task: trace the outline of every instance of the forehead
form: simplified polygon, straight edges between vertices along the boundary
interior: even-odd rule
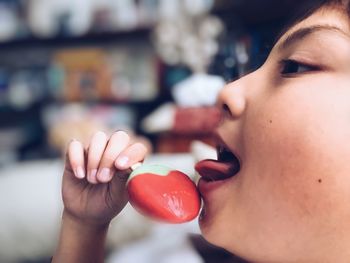
[[[300,29],[305,28],[317,26],[325,26],[338,28],[349,36],[350,36],[350,19],[347,14],[343,11],[335,8],[323,7],[305,19],[288,29],[278,41],[277,44],[278,45],[286,39],[292,34]]]

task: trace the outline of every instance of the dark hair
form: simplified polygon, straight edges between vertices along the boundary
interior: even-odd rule
[[[321,9],[327,7],[339,10],[349,17],[349,26],[350,24],[350,0],[303,0],[301,1],[295,0],[295,2],[287,7],[289,12],[287,13],[283,11],[282,13],[285,14],[272,33],[265,38],[262,45],[258,51],[258,53],[253,55],[256,57],[251,64],[249,71],[247,73],[255,70],[259,68],[265,61],[269,55],[272,49],[276,44],[281,37],[292,27]]]
[[[275,40],[275,44],[279,38],[290,28],[294,25],[303,20],[322,8],[328,7],[340,10],[346,14],[350,17],[350,0],[306,0],[301,2],[296,6],[294,10],[291,10],[291,15],[289,19],[288,19],[280,33]]]

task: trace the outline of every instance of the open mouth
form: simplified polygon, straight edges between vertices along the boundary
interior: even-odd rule
[[[223,144],[219,144],[217,147],[217,160],[211,160],[209,159],[198,162],[195,167],[196,171],[200,174],[202,179],[206,181],[213,181],[224,180],[234,176],[239,172],[241,165],[239,159],[227,146]]]

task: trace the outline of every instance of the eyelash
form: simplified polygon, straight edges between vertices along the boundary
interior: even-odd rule
[[[281,61],[281,75],[286,76],[290,76],[294,75],[307,73],[311,71],[315,71],[319,70],[319,67],[313,65],[309,65],[304,63],[299,62],[295,60],[290,59],[286,59]],[[301,70],[299,69],[302,68]]]

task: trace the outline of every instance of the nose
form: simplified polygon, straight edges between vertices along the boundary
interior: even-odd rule
[[[238,80],[230,83],[225,86],[220,92],[218,96],[217,104],[221,110],[223,115],[225,118],[236,119],[240,117],[244,112],[247,104],[245,91],[244,88],[245,77]]]

